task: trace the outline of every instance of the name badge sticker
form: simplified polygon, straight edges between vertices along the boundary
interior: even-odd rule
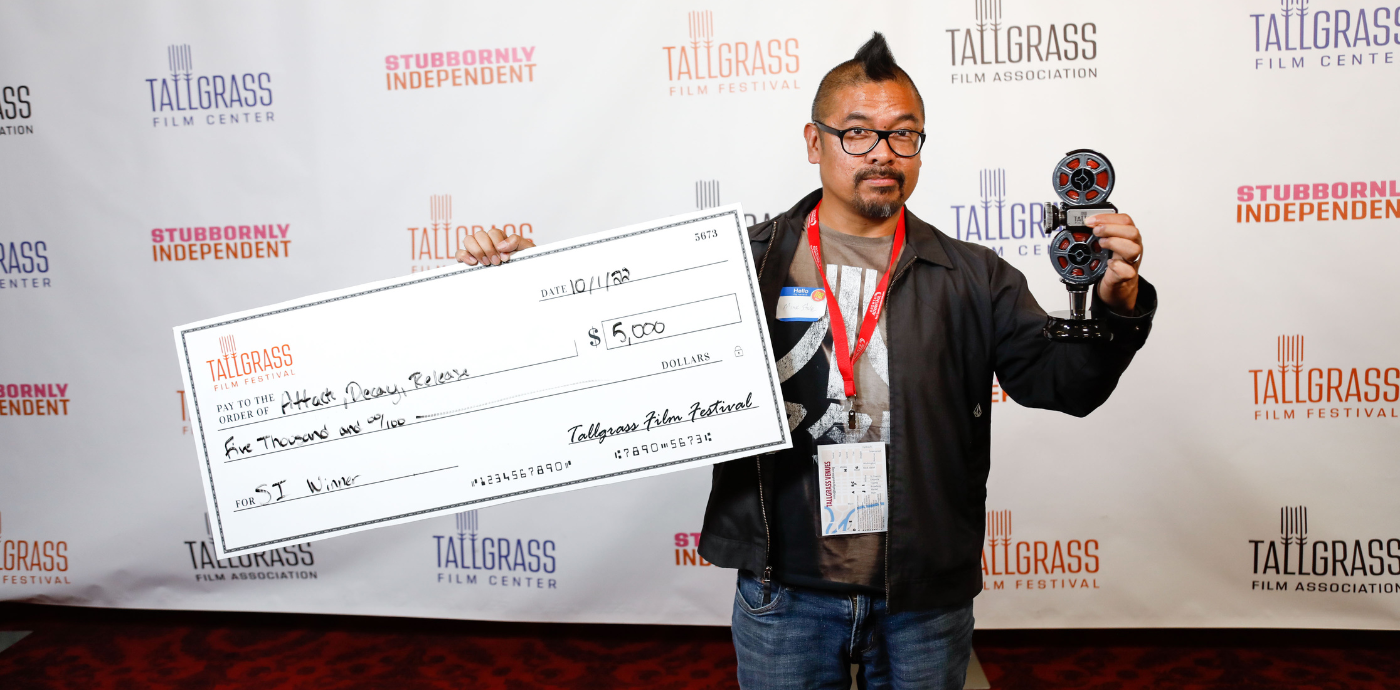
[[[825,315],[827,306],[827,295],[825,290],[821,288],[793,287],[785,287],[781,289],[776,311],[776,317],[780,321],[814,322],[819,320]]]

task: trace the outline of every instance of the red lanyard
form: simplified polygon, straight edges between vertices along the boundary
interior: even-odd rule
[[[900,208],[888,269],[881,277],[861,323],[854,349],[848,348],[846,329],[838,300],[827,282],[825,266],[821,254],[819,217],[820,201],[807,218],[806,229],[810,249],[827,295],[834,349],[839,370],[844,382],[845,394],[848,398],[856,396],[854,376],[854,364],[867,348],[872,338],[882,311],[888,284],[905,241],[905,222],[904,209]]]

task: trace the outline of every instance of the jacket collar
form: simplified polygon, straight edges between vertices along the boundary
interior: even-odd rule
[[[906,246],[911,250],[912,259],[921,259],[951,269],[955,268],[940,238],[941,233],[931,225],[921,220],[906,208]],[[822,189],[817,189],[802,199],[778,220],[784,227],[784,240],[789,240],[793,248],[805,226],[806,218],[822,198]],[[767,241],[771,239],[777,224],[767,223],[752,237],[756,241]],[[769,258],[790,262],[792,251],[787,247],[774,247],[777,253]]]
[[[756,229],[750,236],[754,242],[767,242],[764,257],[760,259],[760,291],[767,314],[775,314],[777,302],[782,288],[788,277],[789,268],[797,251],[807,216],[822,198],[822,190],[818,189],[805,197],[784,214]],[[955,268],[944,247],[942,233],[906,209],[906,250],[896,268],[896,274],[917,260],[924,260],[951,269]]]

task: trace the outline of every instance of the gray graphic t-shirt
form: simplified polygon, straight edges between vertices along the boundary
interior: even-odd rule
[[[832,405],[826,410],[807,410],[788,402],[790,416],[801,415],[798,421],[815,414],[821,418],[807,430],[819,444],[834,443],[889,442],[889,383],[886,314],[882,314],[870,344],[855,365],[856,398],[853,407],[856,413],[856,428],[847,430],[847,409]],[[835,295],[828,295],[829,307],[839,306],[844,320],[848,347],[853,345],[866,309],[884,271],[888,268],[894,236],[870,238],[842,234],[823,225],[821,237],[827,282]],[[818,538],[817,564],[824,581],[883,588],[884,533],[830,536]],[[780,354],[779,370],[784,379],[793,374],[820,351],[829,364],[826,398],[843,400],[844,384],[827,334],[831,326],[829,318],[825,317],[809,325],[808,333],[789,352]],[[790,286],[822,288],[804,233],[790,267]],[[820,523],[815,500],[810,507],[812,530]]]

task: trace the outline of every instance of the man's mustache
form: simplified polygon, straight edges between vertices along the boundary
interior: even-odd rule
[[[896,181],[899,189],[902,191],[905,183],[905,175],[897,169],[890,167],[871,166],[861,169],[855,174],[854,181],[857,184],[868,179],[881,178],[888,178]]]

